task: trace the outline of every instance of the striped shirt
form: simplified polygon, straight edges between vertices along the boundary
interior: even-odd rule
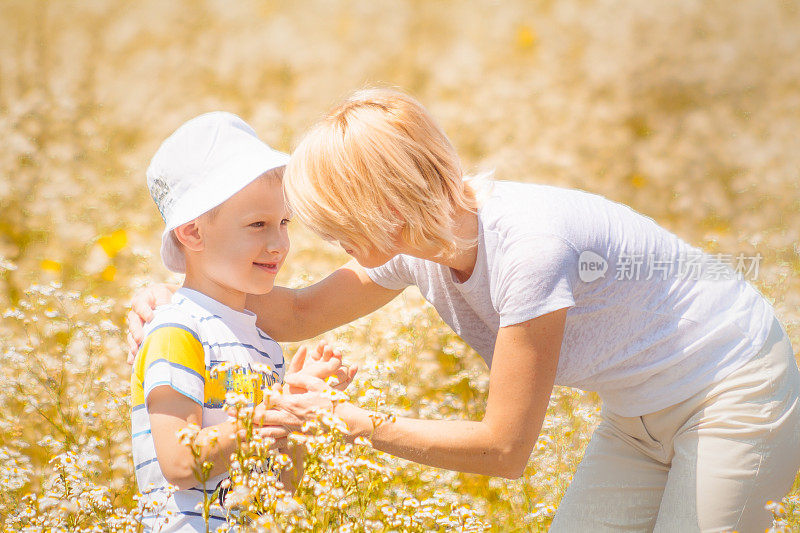
[[[154,446],[146,400],[152,389],[161,386],[168,386],[202,406],[202,427],[217,425],[228,419],[224,404],[226,392],[243,393],[254,405],[262,401],[262,388],[283,380],[283,357],[280,345],[256,327],[256,316],[249,311],[239,312],[197,291],[181,288],[174,294],[171,304],[156,308],[154,318],[146,327],[144,340],[137,354],[131,379],[131,400],[132,451],[138,487],[145,501],[158,506],[157,512],[144,513],[144,527],[160,531],[206,531],[201,509],[204,489],[209,495],[227,477],[227,473],[220,474],[203,484],[169,495],[166,480],[160,469]],[[216,504],[212,509],[210,524],[212,531],[225,523],[224,510]],[[212,367],[225,363],[221,372],[211,372]]]

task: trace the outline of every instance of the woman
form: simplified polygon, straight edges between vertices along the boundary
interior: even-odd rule
[[[259,325],[279,341],[306,339],[362,316],[386,304],[410,285],[416,285],[445,321],[483,357],[491,369],[486,414],[481,421],[430,421],[400,417],[373,430],[369,412],[346,402],[335,410],[347,423],[352,436],[369,435],[376,449],[436,467],[514,478],[521,475],[538,436],[554,383],[598,392],[604,404],[600,423],[553,522],[552,531],[651,530],[763,530],[771,519],[763,504],[788,492],[800,464],[800,375],[787,337],[768,304],[757,291],[727,268],[631,209],[585,192],[531,184],[463,179],[460,161],[446,136],[420,104],[406,94],[381,89],[360,91],[334,110],[305,136],[287,166],[284,187],[295,213],[319,235],[340,244],[355,259],[317,284],[299,290],[277,289],[265,297],[250,297],[247,305],[259,316]],[[320,382],[294,382],[310,392],[282,397],[261,422],[296,428],[323,402]],[[136,298],[134,309],[146,316],[153,291]]]

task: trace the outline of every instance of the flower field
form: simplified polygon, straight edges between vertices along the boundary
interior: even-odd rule
[[[9,531],[138,531],[139,507],[130,451],[129,380],[123,321],[132,292],[150,282],[179,281],[162,267],[157,254],[162,221],[145,188],[145,168],[160,142],[185,119],[210,110],[239,113],[270,145],[289,152],[307,126],[353,89],[375,84],[397,86],[412,93],[432,111],[459,150],[468,173],[494,169],[498,178],[582,188],[628,204],[708,252],[759,258],[749,278],[773,304],[796,348],[800,342],[800,4],[778,0],[635,2],[604,0],[435,2],[323,1],[0,0],[0,379],[0,528]],[[512,481],[427,468],[374,451],[367,440],[345,445],[335,418],[323,416],[307,443],[306,477],[293,497],[279,489],[274,474],[249,470],[249,461],[270,456],[279,464],[289,461],[254,440],[237,452],[231,494],[231,530],[260,527],[276,531],[546,531],[596,424],[599,405],[597,395],[556,387],[544,426],[523,478]],[[349,397],[386,415],[480,419],[489,376],[482,360],[445,326],[417,293],[409,290],[386,308],[328,334],[361,368]],[[291,252],[278,281],[296,287],[319,279],[347,258],[293,221]],[[786,500],[772,503],[776,531],[800,531],[800,477]],[[287,356],[299,345],[285,345]]]

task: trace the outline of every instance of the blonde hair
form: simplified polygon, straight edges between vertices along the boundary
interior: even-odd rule
[[[293,212],[316,233],[328,240],[342,241],[361,249],[372,247],[383,253],[396,251],[398,230],[403,242],[415,248],[435,247],[441,250],[439,256],[447,256],[462,248],[473,246],[476,241],[458,238],[455,234],[455,215],[460,210],[477,211],[475,192],[464,182],[460,161],[450,141],[421,104],[407,94],[391,89],[368,89],[358,91],[334,109],[305,135],[288,163],[284,181],[285,191]]]

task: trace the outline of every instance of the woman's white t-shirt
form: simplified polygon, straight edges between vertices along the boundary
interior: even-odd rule
[[[728,375],[755,355],[764,343],[774,317],[772,307],[740,274],[717,257],[708,256],[629,207],[583,191],[533,184],[495,181],[479,210],[478,256],[474,270],[467,282],[459,283],[448,266],[400,254],[384,265],[367,271],[372,281],[392,290],[415,284],[447,324],[491,365],[498,329],[568,307],[555,384],[598,392],[608,409],[622,416],[640,416],[678,403]]]

